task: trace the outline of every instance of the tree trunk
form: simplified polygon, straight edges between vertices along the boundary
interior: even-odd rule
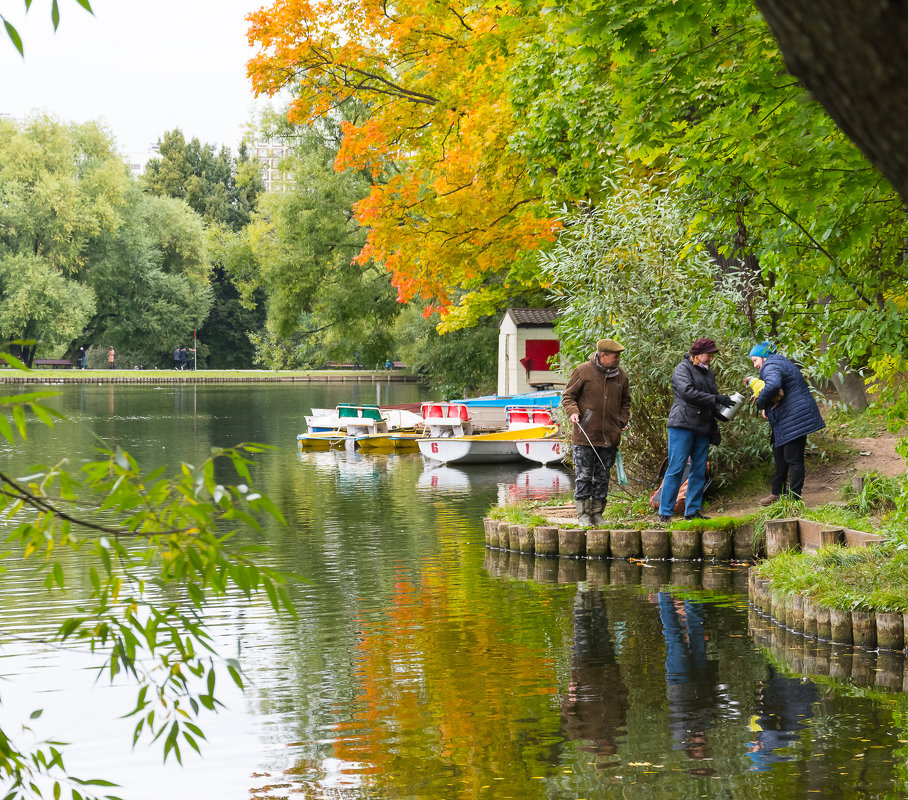
[[[849,409],[860,412],[866,409],[869,405],[865,389],[863,376],[843,365],[841,371],[831,378],[841,400]]]
[[[779,44],[788,68],[819,101],[842,130],[892,184],[904,201],[908,202],[908,79],[908,8],[903,0],[769,0],[756,0],[756,4],[766,19]]]

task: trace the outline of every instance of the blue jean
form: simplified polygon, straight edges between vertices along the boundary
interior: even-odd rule
[[[689,516],[701,510],[706,481],[707,459],[710,442],[709,436],[698,434],[685,428],[668,427],[668,463],[662,486],[659,514],[669,516],[673,513],[673,509],[682,481],[682,475],[689,458],[690,466],[686,496],[685,516]]]

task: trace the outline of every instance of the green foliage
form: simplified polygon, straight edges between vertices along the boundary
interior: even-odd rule
[[[236,541],[239,529],[260,530],[263,516],[283,522],[282,515],[270,500],[249,486],[251,458],[264,447],[250,444],[216,451],[201,465],[182,464],[174,476],[166,477],[160,469],[144,473],[131,456],[118,448],[102,451],[100,458],[68,472],[65,459],[55,465],[38,467],[26,478],[15,478],[0,469],[0,509],[10,549],[43,574],[48,591],[66,593],[72,581],[68,566],[76,553],[79,570],[88,570],[91,588],[56,632],[54,642],[73,642],[97,655],[99,676],[136,685],[135,704],[126,716],[135,718],[134,743],[143,738],[162,742],[164,760],[171,756],[180,761],[186,745],[199,752],[204,735],[199,718],[220,705],[216,691],[217,675],[225,673],[242,688],[241,666],[233,659],[223,659],[215,652],[203,618],[208,599],[236,590],[248,598],[263,593],[275,610],[292,610],[284,576],[255,562],[256,548]],[[62,786],[72,786],[73,797],[94,797],[94,787],[113,786],[101,780],[86,781],[67,773],[59,743],[48,742],[31,751],[20,751],[10,736],[11,720],[5,720],[0,735],[0,775],[11,798],[42,795],[38,782],[53,781],[55,798]],[[19,446],[26,439],[28,415],[51,426],[56,414],[41,402],[53,393],[40,392],[0,398],[0,433],[10,445]],[[235,474],[235,483],[222,482],[215,475]],[[9,366],[21,368],[11,356],[0,354]]]
[[[43,334],[42,346],[45,352],[55,352],[79,336],[96,311],[95,293],[90,288],[54,269],[47,260],[31,253],[0,253],[0,336],[8,340],[20,337],[31,340]]]
[[[132,182],[109,136],[97,124],[66,125],[40,115],[21,125],[0,121],[0,333],[8,339],[25,338],[37,340],[38,355],[73,357],[80,346],[110,345],[142,355],[141,361],[153,364],[175,337],[187,337],[210,308],[209,269],[204,230],[200,219],[182,201],[144,196]]]
[[[753,370],[745,355],[749,349],[749,332],[740,308],[744,300],[734,275],[725,273],[701,246],[689,237],[691,198],[678,184],[677,175],[637,179],[628,170],[620,183],[604,181],[602,201],[563,213],[564,228],[555,246],[540,256],[541,267],[550,280],[553,296],[562,313],[557,329],[561,342],[561,360],[567,369],[587,358],[598,337],[615,338],[627,347],[622,363],[630,378],[632,395],[631,423],[621,445],[630,472],[652,483],[667,452],[666,421],[672,401],[671,374],[694,340],[705,335],[715,339],[721,351],[715,365],[719,390],[728,393],[743,387],[742,378]],[[737,473],[769,455],[767,424],[744,409],[731,424],[719,423],[724,442],[710,454],[714,478],[721,485],[727,473]]]
[[[250,368],[255,354],[248,334],[262,330],[265,319],[264,299],[261,292],[251,294],[245,305],[230,277],[233,273],[228,263],[235,241],[242,239],[242,231],[249,224],[264,190],[261,164],[243,143],[235,160],[227,147],[216,148],[210,144],[203,145],[195,138],[187,143],[179,129],[167,132],[158,143],[159,156],[149,162],[141,183],[148,194],[183,200],[206,222],[209,240],[208,245],[214,265],[210,311],[196,325],[201,342],[208,365],[214,368]],[[188,337],[184,333],[170,338],[165,350],[178,344],[178,339]]]
[[[489,393],[496,391],[498,355],[498,327],[496,318],[486,317],[475,327],[456,330],[440,336],[437,331],[438,316],[424,317],[419,308],[411,304],[401,314],[396,324],[394,334],[400,349],[401,359],[425,382],[447,399],[455,399]]]
[[[219,151],[211,144],[202,145],[196,137],[187,143],[181,131],[177,129],[165,133],[157,144],[158,156],[148,162],[142,180],[143,189],[150,194],[184,200],[195,212],[210,224],[222,224],[237,233],[250,222],[259,197],[265,191],[260,166],[244,144],[240,147],[238,157],[235,161],[228,147],[222,146]]]
[[[584,181],[584,169],[622,178],[620,156],[642,169],[672,169],[693,201],[690,228],[713,247],[718,260],[740,272],[743,314],[753,339],[772,338],[813,373],[831,377],[844,370],[860,370],[883,355],[903,355],[908,344],[904,306],[906,214],[897,195],[786,69],[771,32],[750,0],[682,3],[666,0],[572,0],[554,7],[529,0],[521,4],[526,13],[541,13],[549,29],[520,48],[510,68],[520,126],[511,143],[530,159],[529,172],[557,198],[599,198],[598,190]]]
[[[735,529],[756,522],[759,515],[755,513],[741,517],[737,517],[727,516],[708,519],[678,520],[672,523],[671,528],[681,530],[714,530]]]
[[[369,185],[366,175],[355,171],[335,172],[334,163],[340,141],[340,129],[335,122],[309,127],[283,127],[279,132],[291,150],[281,167],[292,177],[293,187],[265,197],[251,225],[240,235],[222,241],[223,264],[248,307],[257,291],[264,295],[267,308],[266,326],[253,337],[257,361],[270,367],[322,367],[327,360],[352,361],[358,352],[360,362],[367,366],[383,363],[396,349],[389,330],[399,310],[389,272],[371,263],[361,264],[353,262],[365,242],[365,233],[352,217],[352,204],[367,194]]]
[[[2,20],[7,35],[10,41],[19,54],[24,57],[24,47],[22,39],[15,25],[7,19],[6,15],[0,14],[0,20]],[[60,18],[59,0],[52,0],[51,5],[51,19],[55,32],[59,26]],[[90,13],[93,13],[89,0],[75,0],[81,7]],[[25,0],[25,7],[26,13],[30,8],[32,0]]]
[[[96,313],[86,325],[85,341],[103,345],[112,343],[120,350],[129,350],[145,363],[157,363],[180,341],[190,341],[193,331],[206,316],[212,304],[206,236],[202,221],[184,202],[164,197],[146,196],[134,189],[130,193],[130,206],[123,212],[123,223],[115,234],[92,243],[88,250],[88,262],[82,277],[94,290],[98,299]]]

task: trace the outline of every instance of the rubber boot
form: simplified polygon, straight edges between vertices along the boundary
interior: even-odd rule
[[[589,502],[590,504],[590,511],[592,524],[597,527],[603,526],[605,521],[602,513],[606,505],[606,501],[601,499],[591,498]]]
[[[590,498],[584,498],[582,499],[575,499],[575,506],[578,518],[578,523],[580,527],[589,527],[593,524],[590,515],[589,508]]]

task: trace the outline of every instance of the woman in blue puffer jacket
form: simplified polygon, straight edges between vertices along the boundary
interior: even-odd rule
[[[807,435],[822,429],[825,425],[816,402],[801,372],[794,363],[777,353],[770,343],[764,342],[752,347],[749,356],[764,385],[757,396],[756,403],[762,414],[770,423],[775,467],[772,479],[770,495],[760,501],[761,505],[769,505],[780,498],[787,482],[789,496],[801,498],[805,476],[804,458]]]

